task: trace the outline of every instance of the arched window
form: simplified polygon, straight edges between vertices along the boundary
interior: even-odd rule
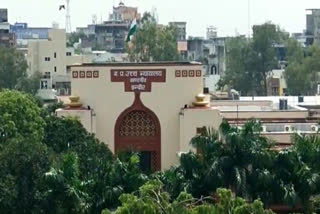
[[[143,111],[133,111],[129,113],[123,118],[123,119],[120,125],[120,128],[119,133],[121,137],[154,137],[156,134],[156,126],[155,122],[151,116],[145,112]]]

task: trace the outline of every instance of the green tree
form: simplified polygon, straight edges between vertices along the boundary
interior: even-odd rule
[[[210,203],[214,199],[210,197],[198,199],[193,198],[191,195],[184,192],[180,193],[179,197],[171,203],[169,194],[163,190],[161,182],[155,181],[151,181],[140,187],[138,194],[123,194],[120,198],[122,204],[115,212],[115,214],[171,214],[181,213],[182,214],[223,214],[227,213],[234,214],[248,214],[252,213],[259,214],[272,214],[271,211],[264,210],[262,202],[256,201],[252,204],[247,204],[242,198],[233,198],[230,190],[218,189],[217,194],[218,202],[214,205]],[[108,211],[103,212],[108,214]]]
[[[132,41],[126,45],[126,50],[129,55],[130,61],[144,62],[157,61],[174,61],[179,59],[179,56],[177,48],[176,35],[176,29],[172,27],[168,26],[163,27],[158,25],[151,19],[146,16],[140,24],[136,32],[133,37]]]
[[[8,48],[1,46],[0,47],[0,90],[4,88],[10,89],[14,89],[17,84],[19,79],[27,76],[26,75],[27,64],[23,55],[16,50],[12,48]]]
[[[262,82],[261,76],[256,73],[254,68],[256,67],[257,59],[256,61],[257,56],[252,49],[252,45],[246,38],[242,37],[235,37],[227,40],[226,45],[226,51],[227,55],[226,64],[226,72],[224,76],[219,83],[220,87],[227,85],[230,89],[235,89],[241,92],[241,94],[249,94],[253,95],[258,94],[262,94],[261,82]]]
[[[277,62],[275,49],[276,45],[284,43],[288,37],[279,27],[271,23],[266,23],[262,25],[255,25],[253,28],[253,39],[246,39],[242,37],[234,38],[228,40],[226,46],[226,52],[227,56],[226,65],[226,74],[220,82],[220,87],[227,85],[228,86],[239,91],[243,94],[250,95],[267,95],[267,80],[272,70],[277,67]]]
[[[22,91],[28,93],[32,95],[36,95],[40,87],[40,83],[41,77],[42,76],[40,72],[37,72],[28,77],[24,77],[26,76],[19,78],[19,79],[15,88],[16,89],[20,91]]]
[[[288,46],[288,50],[289,54],[288,59],[289,64],[285,71],[285,76],[288,88],[289,95],[311,95],[317,93],[317,85],[319,81],[320,62],[320,48],[317,46],[311,46],[306,52],[306,57],[303,57],[303,51],[302,47],[298,44],[292,42]]]
[[[76,154],[72,153],[68,153],[63,155],[60,169],[51,168],[45,175],[46,192],[42,195],[43,199],[42,204],[42,209],[46,210],[46,213],[59,214],[68,213],[73,214],[77,214],[86,213],[89,207],[88,202],[89,196],[85,190],[87,186],[89,181],[81,181],[79,177],[80,176],[79,165],[78,159]]]
[[[74,44],[80,41],[78,40],[81,39],[88,39],[88,38],[84,33],[80,32],[81,33],[75,32],[73,32],[69,34],[68,33],[67,40],[68,38],[67,42],[67,46],[69,47],[73,47]]]
[[[29,95],[15,91],[11,91],[5,90],[0,93],[0,144],[5,143],[12,138],[16,138],[29,139],[33,141],[38,142],[42,140],[44,133],[43,127],[45,123],[40,115],[40,109],[35,103],[33,98]]]
[[[41,192],[42,187],[41,182],[44,173],[48,171],[52,162],[51,157],[45,145],[31,140],[20,140],[10,139],[10,142],[5,145],[0,145],[0,207],[1,213],[12,214],[22,214],[39,213],[40,209],[40,203],[42,199]]]
[[[267,80],[269,73],[277,66],[277,61],[275,53],[275,48],[274,50],[275,45],[279,43],[280,39],[281,31],[280,33],[275,25],[270,23],[266,23],[262,25],[255,25],[253,28],[253,42],[252,47],[257,57],[256,58],[257,62],[256,64],[255,71],[262,75],[263,83],[264,95],[267,95]]]

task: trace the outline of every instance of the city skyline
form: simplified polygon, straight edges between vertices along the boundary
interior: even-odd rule
[[[215,0],[202,0],[197,2],[177,0],[176,1],[162,0],[150,0],[146,1],[140,0],[127,0],[123,2],[128,6],[138,7],[139,12],[151,11],[155,7],[157,10],[160,24],[166,24],[171,21],[187,21],[187,32],[188,36],[205,36],[206,28],[211,25],[217,27],[219,36],[233,36],[237,33],[242,34],[248,34],[248,1],[250,1],[250,25],[261,24],[267,21],[270,21],[291,33],[296,32],[301,32],[305,29],[306,21],[305,17],[307,8],[320,8],[320,4],[316,0],[300,1],[294,2],[287,0],[278,1],[274,0],[259,0],[259,2],[247,0],[240,0],[236,2],[232,0],[219,1]],[[58,22],[61,28],[64,28],[65,18],[65,10],[59,11],[59,6],[66,3],[62,0],[47,0],[45,4],[41,4],[42,0],[30,0],[27,2],[22,2],[18,0],[5,0],[0,4],[0,8],[8,8],[9,22],[12,24],[16,22],[26,22],[33,27],[40,27],[51,26],[53,22]],[[118,5],[119,0],[108,1],[94,0],[89,1],[82,0],[81,4],[77,4],[75,0],[71,0],[71,19],[73,31],[77,27],[84,27],[92,23],[92,15],[97,15],[98,21],[107,20],[109,15],[112,11],[112,7]]]

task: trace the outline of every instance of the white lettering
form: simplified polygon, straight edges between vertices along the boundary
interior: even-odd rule
[[[130,79],[130,83],[146,83],[147,81],[147,79],[143,77],[139,78],[132,78]]]
[[[131,85],[132,92],[133,91],[144,91],[146,86],[142,84],[138,84],[140,85]]]

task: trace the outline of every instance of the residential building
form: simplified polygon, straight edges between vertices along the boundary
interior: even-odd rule
[[[304,33],[293,33],[291,36],[291,38],[295,39],[301,46],[301,47],[305,47],[307,43],[307,40],[306,31],[302,32]]]
[[[214,38],[210,36],[210,39],[205,39],[201,37],[189,37],[188,42],[188,60],[202,62],[204,67],[204,86],[209,93],[214,93],[217,89],[217,85],[222,75],[224,74],[226,67],[225,38],[219,37]]]
[[[15,35],[11,33],[10,32],[10,25],[8,22],[8,10],[6,9],[1,9],[0,7],[0,45],[7,47],[11,47],[15,46],[16,40]]]
[[[287,86],[286,81],[284,76],[285,70],[283,69],[275,69],[277,70],[272,70],[271,73],[270,77],[267,79],[267,83],[268,87],[267,88],[267,92],[268,96],[285,96],[287,92]]]
[[[125,44],[125,39],[129,28],[129,24],[124,22],[112,21],[107,21],[102,24],[99,24],[95,26],[96,45],[96,49],[99,50],[104,50],[115,53],[122,53],[124,52]]]
[[[113,13],[109,15],[109,20],[112,21],[120,22],[131,23],[134,18],[135,18],[138,20],[142,19],[141,18],[141,14],[139,13],[138,12],[138,8],[136,7],[131,7],[125,6],[125,5],[121,0],[119,4],[117,7],[113,7]]]
[[[28,62],[28,74],[30,75],[36,72],[40,72],[42,75],[39,94],[40,92],[43,97],[49,96],[47,97],[53,98],[52,91],[56,90],[58,94],[63,95],[67,95],[71,93],[70,91],[71,87],[70,84],[70,74],[67,67],[77,63],[81,63],[92,62],[89,56],[83,56],[75,55],[73,48],[66,48],[66,34],[65,30],[57,29],[50,29],[48,32],[48,39],[46,40],[42,39],[30,41],[28,45],[27,64]]]
[[[311,45],[315,42],[318,44],[320,44],[320,9],[307,9],[308,14],[306,16],[306,25],[307,45]]]
[[[171,26],[175,27],[177,31],[177,35],[175,36],[177,36],[176,40],[179,41],[186,41],[186,27],[187,23],[185,22],[169,22],[169,26]]]
[[[48,38],[48,33],[51,28],[41,27],[29,27],[27,23],[20,23],[16,22],[15,24],[10,26],[10,32],[14,34],[15,34],[17,41],[17,45],[21,47],[25,47],[27,46],[29,41],[32,40],[38,40],[42,39],[43,40],[47,40]]]
[[[105,51],[90,51],[92,52],[85,54],[88,55],[91,57],[93,63],[98,63],[115,62],[124,62],[128,61],[128,54],[126,53],[113,53]]]

